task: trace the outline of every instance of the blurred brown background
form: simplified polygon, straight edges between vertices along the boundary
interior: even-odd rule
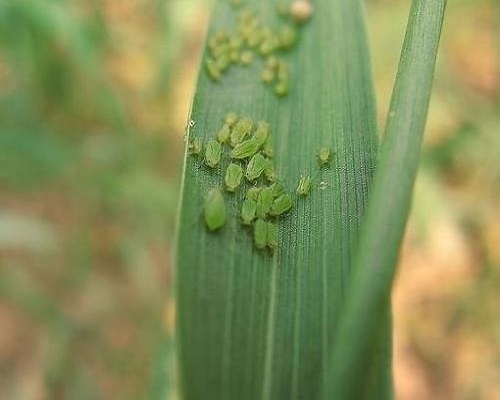
[[[68,399],[160,399],[175,389],[175,379],[167,372],[172,346],[173,313],[169,295],[172,241],[182,159],[184,127],[195,82],[204,31],[210,11],[209,2],[201,0],[10,0],[0,2],[0,400]],[[412,213],[394,294],[395,328],[395,371],[397,399],[500,399],[500,128],[499,3],[492,0],[456,0],[449,1],[428,126]],[[385,119],[410,3],[406,0],[370,0],[367,5],[381,128]]]

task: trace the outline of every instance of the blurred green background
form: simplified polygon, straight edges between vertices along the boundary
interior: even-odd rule
[[[174,308],[170,295],[172,245],[184,144],[184,129],[195,83],[204,31],[210,12],[210,2],[197,0],[0,0],[0,400],[68,399],[161,399],[176,389],[171,358]],[[401,399],[500,399],[500,111],[500,4],[493,0],[455,0],[449,2],[419,178],[394,296],[396,398]],[[367,9],[381,128],[384,123],[408,13],[410,0],[367,0]]]

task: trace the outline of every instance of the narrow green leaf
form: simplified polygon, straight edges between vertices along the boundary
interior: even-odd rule
[[[331,368],[324,390],[324,399],[356,400],[362,398],[363,388],[359,383],[369,377],[369,365],[365,362],[373,352],[375,336],[372,341],[369,332],[374,332],[380,324],[380,320],[387,318],[387,308],[398,255],[410,206],[412,189],[418,165],[421,142],[424,131],[438,46],[444,14],[446,0],[413,0],[387,124],[386,133],[363,227],[355,258],[353,281],[349,289],[346,306],[332,351]]]
[[[208,76],[204,58],[190,118],[189,138],[202,137],[205,142],[219,132],[228,113],[268,122],[274,150],[273,163],[286,192],[292,195],[293,207],[278,220],[278,244],[274,251],[256,249],[253,240],[253,229],[241,225],[241,207],[250,183],[246,182],[232,194],[225,196],[227,203],[227,222],[220,230],[210,233],[203,223],[202,209],[205,193],[212,187],[220,186],[230,158],[226,150],[219,166],[212,170],[204,166],[199,157],[190,155],[186,158],[178,229],[177,272],[178,331],[180,374],[184,400],[246,400],[311,399],[318,395],[326,372],[328,356],[350,278],[350,267],[373,172],[377,146],[375,108],[363,15],[359,0],[316,0],[312,19],[298,28],[298,39],[293,49],[278,56],[288,64],[287,74],[281,73],[280,79],[288,79],[288,96],[278,97],[273,86],[260,81],[265,62],[257,54],[249,66],[230,66],[216,82]],[[225,1],[218,1],[209,35],[222,29],[233,30],[237,12]],[[281,1],[256,0],[249,2],[263,23],[276,29],[282,22],[275,9]],[[299,197],[295,192],[301,175],[312,176],[313,185],[308,197]],[[334,155],[326,169],[319,166],[317,152],[322,146],[331,148]],[[380,364],[378,381],[390,376],[385,362]],[[390,378],[383,384],[390,388]]]

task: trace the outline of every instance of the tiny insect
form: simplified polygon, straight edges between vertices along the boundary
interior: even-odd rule
[[[209,230],[212,231],[216,230],[220,228],[225,224],[226,220],[226,208],[223,196],[220,190],[216,188],[212,188],[208,193],[205,199],[204,210],[204,216],[205,222]]]
[[[228,54],[223,54],[219,56],[216,61],[217,66],[221,72],[222,73],[226,71],[229,67],[231,63],[231,61]]]
[[[201,138],[197,137],[193,139],[192,139],[188,146],[188,150],[190,154],[197,155],[201,154],[203,147],[203,143]]]
[[[265,63],[265,66],[270,69],[273,70],[277,68],[280,62],[277,56],[271,56],[269,57],[268,57]]]
[[[272,183],[276,181],[278,179],[278,175],[274,167],[271,163],[268,163],[268,165],[264,171],[264,175],[268,182]]]
[[[252,200],[256,202],[258,198],[258,196],[262,188],[260,187],[252,187],[248,189],[246,194],[246,198]]]
[[[234,126],[234,124],[238,121],[238,117],[236,113],[232,112],[230,113],[229,113],[225,116],[224,123],[230,127],[230,128]]]
[[[237,164],[231,163],[228,167],[226,171],[225,177],[225,181],[226,187],[229,192],[234,192],[236,188],[240,187],[243,176],[243,170],[241,166]]]
[[[267,224],[264,220],[258,218],[254,225],[254,240],[255,246],[259,249],[263,249],[266,247],[267,243],[267,233],[268,229]]]
[[[311,177],[301,176],[299,183],[297,187],[297,194],[301,196],[306,196],[309,194],[312,184]]]
[[[259,194],[257,201],[257,205],[256,212],[258,217],[264,219],[269,212],[273,203],[273,192],[271,188],[267,187],[263,187]]]
[[[271,216],[278,216],[283,214],[289,210],[290,210],[293,205],[292,199],[289,195],[285,193],[276,198],[273,203],[269,212]]]
[[[253,126],[253,121],[248,118],[242,118],[237,121],[233,127],[230,137],[230,145],[233,147],[240,143],[252,132]]]
[[[240,53],[236,50],[232,50],[229,54],[229,60],[233,63],[238,63],[240,59]]]
[[[271,140],[271,136],[270,138],[269,136],[266,142],[263,147],[262,152],[266,157],[271,158],[274,156],[274,152]]]
[[[253,137],[254,137],[254,139],[258,141],[259,145],[263,145],[267,140],[269,136],[269,132],[270,128],[269,127],[269,123],[268,123],[264,121],[260,121],[257,123],[257,127]]]
[[[258,33],[260,32],[256,31],[252,33],[254,34],[249,35],[248,38],[247,43],[250,48],[254,48],[258,46],[260,43],[262,39],[262,36]]]
[[[267,222],[267,229],[266,236],[267,236],[266,240],[266,244],[271,250],[275,250],[277,248],[278,244],[278,226],[275,224],[271,222]]]
[[[321,147],[319,151],[318,156],[319,162],[321,167],[325,167],[326,166],[330,163],[331,155],[331,149],[326,147]]]
[[[282,183],[283,182],[277,181],[270,186],[273,192],[273,197],[276,198],[280,196],[280,195],[284,193],[285,189]]]
[[[241,64],[245,65],[249,65],[252,63],[254,56],[252,52],[250,51],[243,51],[240,56],[240,60]]]
[[[311,18],[313,14],[313,7],[310,0],[295,0],[292,5],[290,10],[290,14],[294,20],[296,22],[300,24],[307,22]]]
[[[231,152],[231,158],[236,159],[243,159],[251,157],[256,154],[259,150],[261,145],[260,145],[259,141],[254,138],[251,138],[240,143],[235,146]]]
[[[234,35],[230,38],[229,43],[229,47],[232,51],[233,50],[239,51],[241,48],[243,44],[243,39],[240,37],[236,35]]]
[[[297,40],[297,32],[295,28],[289,25],[285,25],[281,30],[279,34],[280,44],[281,48],[286,49],[286,50],[292,48],[295,44]]]
[[[251,225],[256,215],[256,203],[254,200],[246,198],[243,202],[242,206],[241,213],[242,224],[247,225]]]
[[[275,86],[275,94],[279,96],[279,97],[283,97],[288,95],[289,88],[287,83],[280,81]]]
[[[264,40],[260,45],[259,48],[259,52],[261,56],[265,57],[270,55],[275,51],[278,46],[279,42],[277,38],[273,36]]]
[[[221,157],[222,148],[220,143],[214,139],[210,139],[207,143],[206,145],[205,154],[205,164],[211,168],[214,168],[219,164]]]
[[[211,79],[216,82],[220,80],[221,78],[221,71],[217,64],[214,60],[210,59],[206,61],[206,66],[208,74]]]
[[[231,132],[230,127],[228,124],[224,124],[224,125],[219,131],[217,134],[217,140],[222,144],[227,142],[229,138]]]
[[[268,84],[273,82],[274,78],[274,71],[271,69],[267,67],[265,67],[262,71],[260,77],[260,78],[262,82]]]
[[[267,159],[259,153],[256,153],[250,160],[247,166],[246,173],[246,177],[248,181],[253,181],[261,176],[268,164]]]

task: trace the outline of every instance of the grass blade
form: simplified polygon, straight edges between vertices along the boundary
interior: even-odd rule
[[[369,357],[373,344],[367,337],[367,332],[373,332],[386,311],[398,255],[410,206],[412,189],[418,165],[421,142],[424,131],[438,46],[444,14],[446,0],[414,0],[411,10],[393,95],[385,136],[362,231],[355,259],[353,281],[332,353],[330,378],[325,388],[324,399],[359,399],[361,389],[358,382],[369,373],[363,361]]]
[[[217,232],[208,232],[203,223],[202,208],[204,197],[210,188],[223,185],[224,168],[210,172],[195,155],[186,157],[178,230],[177,271],[178,338],[180,346],[180,375],[185,399],[287,399],[312,398],[319,394],[320,383],[326,371],[327,357],[348,285],[354,247],[365,208],[376,155],[377,143],[375,108],[364,22],[360,1],[319,0],[314,2],[315,12],[313,18],[302,30],[297,47],[286,56],[292,72],[289,97],[279,99],[259,81],[260,63],[255,61],[249,68],[235,67],[217,84],[211,82],[204,70],[201,71],[192,109],[189,138],[200,137],[206,139],[216,134],[226,113],[231,111],[270,122],[273,136],[277,169],[287,188],[293,193],[301,174],[311,174],[314,182],[311,194],[305,198],[294,198],[295,205],[280,225],[279,246],[273,256],[255,250],[250,234],[242,228],[236,217],[243,198],[241,192],[226,196],[229,222]],[[210,31],[214,32],[221,28],[231,29],[236,15],[227,2],[220,1],[216,7]],[[279,1],[259,0],[251,3],[261,18],[271,24],[278,24],[275,8]],[[316,156],[320,146],[330,146],[334,152],[330,168],[320,170]]]

